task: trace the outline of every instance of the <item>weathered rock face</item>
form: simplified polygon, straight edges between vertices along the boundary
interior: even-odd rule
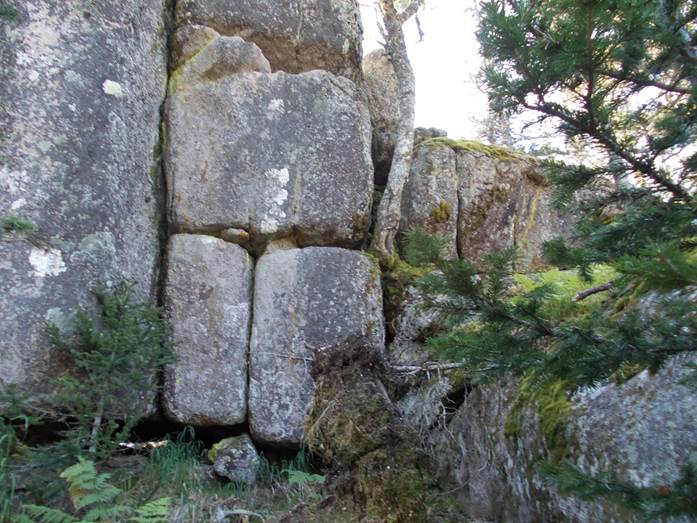
[[[551,190],[540,174],[535,160],[505,149],[468,142],[461,142],[440,138],[424,140],[417,148],[410,177],[405,188],[403,203],[402,232],[417,227],[444,236],[448,241],[443,254],[454,257],[458,252],[461,258],[479,261],[489,252],[516,245],[520,258],[517,271],[534,270],[543,266],[542,247],[544,242],[569,233],[571,220],[554,209],[551,203]]]
[[[550,448],[541,433],[538,410],[533,403],[519,413],[517,430],[512,436],[509,420],[515,405],[516,386],[497,386],[475,387],[446,426],[430,435],[431,454],[440,460],[440,473],[456,484],[462,504],[470,517],[499,521],[567,521],[581,523],[604,521],[631,521],[630,516],[618,512],[617,507],[609,504],[584,502],[574,498],[563,498],[547,485],[535,467],[536,461],[564,454],[587,472],[611,471],[622,480],[641,486],[671,485],[680,477],[682,467],[697,446],[697,400],[691,390],[679,383],[686,373],[684,358],[676,358],[654,376],[643,372],[622,385],[609,384],[577,394],[571,400],[565,438],[568,448]]]
[[[252,485],[256,482],[257,474],[260,463],[259,456],[255,447],[251,439],[246,433],[240,436],[227,438],[214,445],[208,452],[208,458],[213,464],[213,468],[216,475],[237,483],[248,485]]]
[[[400,111],[397,79],[386,52],[381,49],[372,52],[364,58],[363,63],[364,87],[368,101],[371,116],[373,132],[372,145],[373,160],[375,165],[375,183],[382,186],[386,183],[390,168],[394,151]]]
[[[173,60],[177,67],[172,76],[170,90],[175,91],[190,83],[212,81],[234,74],[244,72],[272,72],[269,63],[260,50],[255,44],[249,43],[238,37],[230,37],[222,36],[208,27],[191,25],[187,25],[176,31],[173,37]]]
[[[274,69],[294,73],[304,72],[316,69],[322,69],[357,81],[360,77],[360,68],[362,32],[358,3],[354,0],[280,0],[271,2],[267,0],[239,0],[232,4],[227,0],[179,0],[176,9],[177,26],[192,23],[207,26],[226,36],[239,36],[258,45],[262,50]]]
[[[489,252],[514,245],[518,248],[519,260],[518,270],[533,270],[544,265],[542,250],[544,242],[564,235],[569,226],[565,218],[551,207],[552,191],[539,174],[537,164],[534,160],[526,158],[496,158],[495,156],[459,151],[457,155],[458,170],[460,174],[458,228],[458,247],[461,257],[479,261]]]
[[[106,0],[87,4],[77,0],[35,0],[19,3],[20,21],[0,21],[0,133],[5,141],[0,147],[0,217],[13,214],[34,222],[37,230],[29,242],[15,235],[0,243],[0,380],[19,384],[21,390],[44,391],[54,363],[49,357],[42,332],[45,319],[63,326],[77,307],[94,305],[90,290],[96,282],[115,284],[123,280],[135,281],[135,300],[146,301],[153,297],[158,253],[158,208],[156,192],[158,181],[159,113],[166,83],[164,14],[162,0]]]
[[[304,417],[312,401],[313,385],[310,369],[315,351],[322,347],[341,347],[357,344],[380,353],[383,349],[384,337],[379,269],[362,253],[333,248],[307,248],[303,249],[280,250],[264,256],[258,261],[255,279],[254,316],[250,352],[249,422],[252,435],[256,441],[291,446],[298,445],[302,439]]]
[[[169,418],[178,423],[200,425],[231,425],[245,422],[247,409],[247,360],[252,298],[252,259],[243,248],[209,236],[178,234],[170,238],[165,305],[172,340],[176,343],[174,350],[178,360],[165,372],[164,409]]]
[[[175,230],[191,232],[215,232],[230,228],[248,230],[253,244],[259,251],[268,240],[293,236],[298,245],[358,246],[367,231],[372,193],[372,165],[370,157],[370,126],[368,112],[352,82],[321,71],[314,71],[300,75],[244,73],[221,77],[211,81],[176,81],[168,106],[169,145],[167,162],[170,193],[170,221]]]
[[[422,147],[417,149],[412,164],[411,174],[406,185],[403,200],[400,228],[405,232],[420,227],[431,233],[444,237],[447,241],[443,254],[452,258],[457,258],[456,244],[457,240],[458,212],[458,189],[460,184],[456,162],[456,153],[449,147],[432,148]]]

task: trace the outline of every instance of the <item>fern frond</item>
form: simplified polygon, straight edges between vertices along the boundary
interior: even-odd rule
[[[123,505],[117,505],[109,507],[99,506],[90,509],[79,523],[97,523],[117,521],[123,521],[123,516],[131,511],[132,509]]]
[[[135,510],[135,515],[128,520],[129,522],[136,523],[167,523],[169,520],[169,511],[171,502],[170,498],[165,497],[150,502]]]
[[[75,504],[76,511],[96,504],[107,504],[113,502],[121,493],[120,489],[111,485],[106,485],[96,490],[85,495]]]
[[[23,510],[26,514],[26,521],[33,523],[77,523],[79,520],[72,516],[60,510],[38,505],[25,504],[23,506]]]

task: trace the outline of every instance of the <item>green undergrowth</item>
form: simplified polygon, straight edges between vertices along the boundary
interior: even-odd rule
[[[576,271],[553,268],[545,271],[531,274],[515,274],[513,278],[517,286],[514,290],[515,293],[529,293],[542,286],[551,286],[554,292],[546,300],[539,311],[547,317],[555,321],[574,320],[584,317],[600,309],[603,303],[608,298],[606,293],[598,293],[580,301],[573,301],[576,295],[592,286],[604,284],[616,278],[616,273],[610,266],[598,265],[591,268],[592,283],[583,280]]]
[[[18,233],[30,233],[35,231],[36,227],[32,222],[11,214],[0,219],[0,239],[6,234],[15,232]]]
[[[461,140],[456,140],[445,137],[435,137],[421,142],[418,147],[436,148],[441,147],[449,147],[457,152],[463,152],[484,155],[499,160],[524,160],[535,161],[533,158],[520,151],[500,146],[485,144],[477,141]]]
[[[256,483],[252,485],[243,485],[215,477],[212,473],[204,446],[189,433],[184,432],[164,445],[153,450],[142,474],[130,480],[133,487],[128,493],[136,501],[167,496],[172,500],[173,521],[212,521],[222,513],[227,513],[242,516],[258,514],[258,520],[272,518],[276,515],[285,513],[299,504],[319,502],[322,498],[323,476],[312,471],[308,454],[302,450],[292,459],[272,460],[260,454]]]

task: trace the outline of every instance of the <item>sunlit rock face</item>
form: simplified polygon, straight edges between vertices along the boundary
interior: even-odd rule
[[[538,269],[545,266],[542,250],[544,242],[559,237],[569,237],[573,217],[559,213],[552,205],[552,190],[541,175],[539,165],[534,159],[506,149],[469,142],[461,142],[438,137],[424,140],[417,146],[410,176],[404,191],[401,230],[405,232],[417,227],[445,238],[444,255],[481,262],[488,252],[512,246],[517,248],[519,257],[516,270],[524,272]]]
[[[253,261],[247,252],[241,247],[210,236],[178,234],[171,237],[169,245],[165,294],[165,309],[177,361],[166,368],[163,401],[165,412],[170,419],[179,423],[202,426],[211,425],[233,425],[245,422],[247,409],[247,357],[251,321]]]
[[[238,36],[258,45],[270,62],[273,70],[297,73],[320,69],[357,81],[360,79],[362,30],[358,2],[351,0],[239,0],[232,3],[227,0],[179,0],[176,5],[176,20],[178,27],[190,23],[209,27],[226,36]]]
[[[55,361],[51,359],[43,332],[45,320],[65,327],[78,306],[94,306],[90,290],[97,282],[112,286],[127,279],[134,283],[134,300],[147,301],[154,297],[159,247],[158,238],[159,124],[167,77],[163,2],[159,0],[108,0],[86,3],[80,0],[36,0],[18,3],[19,21],[0,21],[0,136],[0,217],[13,215],[32,221],[37,231],[28,237],[11,233],[0,244],[0,380],[34,393],[50,390],[50,379],[55,373]]]
[[[254,441],[286,446],[298,446],[302,439],[304,418],[312,400],[314,384],[310,372],[314,354],[323,348],[341,349],[358,345],[382,354],[384,342],[384,331],[379,270],[369,258],[360,253],[336,248],[308,248],[281,250],[265,255],[258,262],[255,276],[254,313],[250,354],[249,424]]]
[[[219,234],[223,230],[232,228],[246,231],[256,252],[261,252],[268,241],[292,237],[298,245],[333,245],[354,247],[360,244],[367,232],[372,194],[372,164],[370,156],[370,123],[367,109],[353,82],[324,71],[315,71],[299,74],[269,73],[269,66],[258,47],[235,37],[222,37],[200,28],[187,28],[190,43],[177,46],[184,62],[173,74],[167,110],[168,145],[167,158],[171,227],[178,231]]]

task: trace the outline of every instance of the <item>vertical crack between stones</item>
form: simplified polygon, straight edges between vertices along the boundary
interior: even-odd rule
[[[461,183],[462,179],[460,165],[459,156],[456,152],[455,161],[455,168],[457,184],[456,196],[457,198],[457,211],[455,219],[455,246],[457,258],[461,260],[464,259],[461,244],[461,236],[460,217],[462,216],[463,210]]]
[[[159,168],[157,201],[159,209],[159,225],[158,229],[159,249],[157,284],[157,304],[162,309],[165,304],[165,292],[167,268],[167,252],[170,233],[168,215],[168,205],[169,201],[165,162],[167,142],[167,138],[165,109],[169,94],[172,68],[171,39],[175,23],[176,0],[164,0],[163,7],[163,17],[164,37],[163,52],[165,56],[166,78],[160,111],[159,128]],[[163,395],[165,376],[165,369],[161,368],[157,375],[158,394],[156,402],[157,406],[157,414],[164,417]]]

